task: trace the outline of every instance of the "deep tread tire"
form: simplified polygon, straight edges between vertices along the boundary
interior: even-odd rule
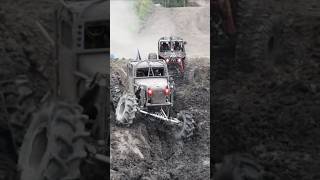
[[[178,119],[183,122],[183,123],[179,131],[177,132],[176,137],[178,139],[186,139],[191,137],[192,136],[193,136],[195,128],[196,127],[195,122],[193,118],[193,116],[190,112],[183,110],[184,111],[180,111],[177,116]]]
[[[1,177],[0,175],[0,180],[17,180],[18,178],[16,170],[16,166],[15,162],[11,159],[10,160],[6,154],[1,154],[0,157],[0,171]]]
[[[135,96],[130,94],[124,94],[120,99],[117,106],[116,111],[116,122],[117,124],[126,125],[131,125],[136,116],[137,106],[137,104]]]
[[[184,74],[185,72],[182,74],[181,74],[179,69],[177,68],[179,67],[174,67],[174,66],[172,67],[168,66],[169,76],[170,74],[173,78],[175,82],[175,83],[179,85],[179,84],[183,83],[184,78]]]
[[[273,63],[277,58],[278,54],[277,50],[281,48],[280,46],[281,42],[281,34],[280,30],[282,25],[281,20],[275,13],[272,16],[272,8],[269,7],[261,1],[240,0],[238,3],[239,8],[238,13],[238,35],[236,49],[236,54],[237,64],[242,71],[251,73],[250,72],[260,69],[255,69],[257,65],[261,65],[263,69],[266,63]]]
[[[81,114],[82,110],[80,106],[72,105],[62,102],[47,103],[37,114],[35,114],[26,134],[19,155],[18,163],[21,170],[21,180],[55,180],[78,179],[80,176],[80,171],[79,169],[81,161],[87,155],[85,149],[85,137],[89,136],[89,133],[85,132],[85,128],[84,124],[87,120],[87,116]]]
[[[116,107],[120,98],[122,94],[120,80],[118,79],[120,79],[119,75],[113,74],[111,76],[111,80],[110,93],[113,105],[113,107]]]
[[[1,114],[7,116],[3,119],[9,120],[1,122],[5,124],[10,129],[13,139],[14,146],[18,149],[21,145],[27,128],[31,120],[31,116],[35,109],[36,109],[36,105],[35,101],[36,99],[31,87],[32,87],[30,82],[26,76],[20,76],[15,79],[10,81],[0,83],[0,85],[2,88],[0,91],[0,103],[2,108],[0,108]],[[1,127],[5,127],[2,124]]]

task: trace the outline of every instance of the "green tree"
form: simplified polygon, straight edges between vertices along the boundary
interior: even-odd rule
[[[188,1],[186,0],[153,0],[154,3],[160,3],[162,6],[167,7],[183,7],[187,5]]]
[[[153,4],[152,0],[138,0],[136,5],[136,9],[138,17],[143,21],[148,15],[151,11],[152,4]]]

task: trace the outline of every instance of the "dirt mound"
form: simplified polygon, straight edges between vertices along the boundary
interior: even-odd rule
[[[205,179],[209,177],[210,159],[210,136],[209,132],[210,128],[210,124],[209,110],[210,106],[209,99],[209,59],[200,58],[198,59],[190,59],[190,66],[187,68],[196,67],[200,71],[195,71],[195,77],[198,77],[196,81],[189,82],[187,79],[177,87],[177,97],[175,101],[175,112],[182,110],[188,110],[193,116],[197,126],[195,134],[191,139],[184,141],[175,140],[173,132],[170,128],[156,121],[151,121],[142,117],[138,119],[129,127],[120,127],[114,124],[116,120],[112,119],[111,146],[111,177],[118,179],[121,177],[161,179]],[[115,73],[117,68],[112,67],[122,67],[125,61],[111,61],[112,73]]]

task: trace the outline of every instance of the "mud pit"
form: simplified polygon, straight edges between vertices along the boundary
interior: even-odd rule
[[[148,119],[138,119],[129,127],[120,127],[116,125],[114,117],[112,117],[111,122],[111,177],[115,179],[125,178],[138,179],[208,179],[210,170],[210,152],[209,148],[210,140],[210,122],[209,111],[210,107],[209,78],[209,59],[205,58],[190,59],[190,65],[187,71],[191,71],[190,67],[197,67],[193,77],[195,81],[189,81],[185,80],[177,85],[177,97],[175,101],[175,111],[186,110],[192,113],[197,125],[197,129],[194,136],[190,139],[185,141],[178,141],[174,139],[173,132],[170,128],[157,122],[153,122]],[[125,61],[115,61],[111,63],[112,70],[111,75],[117,71],[121,66],[124,67]]]

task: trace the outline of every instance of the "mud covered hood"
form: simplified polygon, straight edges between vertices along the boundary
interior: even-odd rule
[[[167,98],[166,97],[163,90],[168,84],[167,78],[150,78],[146,79],[138,79],[137,78],[136,83],[140,85],[144,85],[148,88],[151,88],[153,93],[152,92],[152,97],[150,97],[150,104],[162,104],[166,103]]]
[[[163,89],[168,85],[168,81],[167,78],[148,78],[146,79],[136,79],[135,82],[136,84],[143,85],[149,88],[156,89]]]

